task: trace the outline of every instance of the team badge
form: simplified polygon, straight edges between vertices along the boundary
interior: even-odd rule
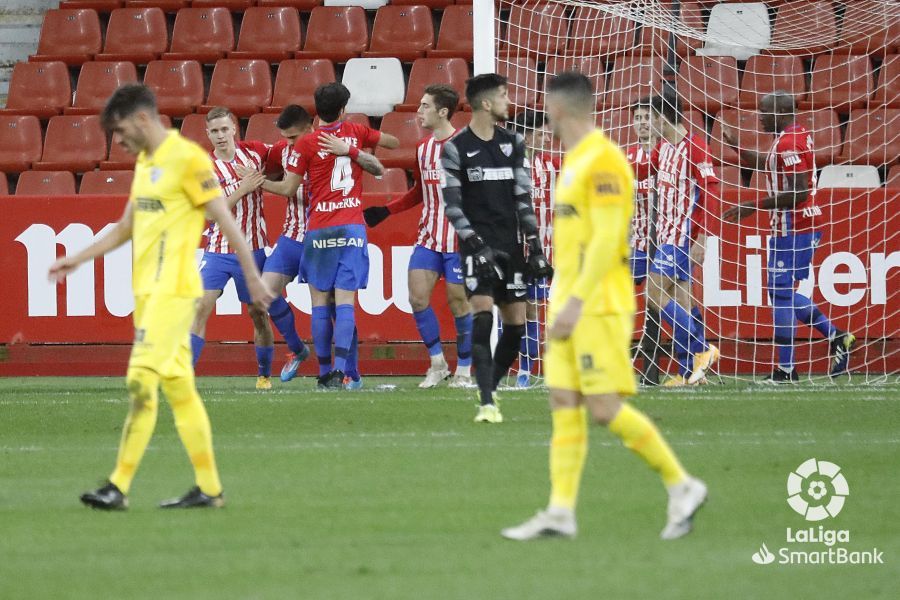
[[[157,183],[162,176],[162,170],[157,167],[152,167],[150,171],[150,179],[151,183]]]
[[[512,155],[513,145],[510,143],[502,143],[498,145],[500,149],[503,154],[508,157]]]
[[[467,288],[470,292],[474,292],[478,286],[478,282],[477,278],[473,277],[465,277],[465,284]]]
[[[581,361],[581,366],[582,370],[593,370],[594,368],[593,358],[590,354],[585,354],[580,357]]]

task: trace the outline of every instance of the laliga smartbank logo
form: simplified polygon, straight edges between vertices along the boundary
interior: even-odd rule
[[[751,557],[753,562],[760,565],[768,565],[776,562],[781,565],[815,565],[819,564],[836,565],[883,564],[883,553],[876,548],[864,550],[854,550],[847,547],[851,540],[850,530],[846,529],[835,529],[820,525],[816,527],[795,529],[789,526],[786,530],[786,543],[795,545],[778,548],[771,551],[764,542]],[[843,509],[850,492],[849,484],[840,467],[832,462],[809,458],[787,476],[787,504],[808,522],[817,522],[836,518]]]

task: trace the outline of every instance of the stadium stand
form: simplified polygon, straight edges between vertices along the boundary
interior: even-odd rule
[[[607,88],[606,73],[606,63],[603,58],[596,56],[550,56],[545,64],[545,74],[551,74],[566,70],[577,70],[588,75],[599,95],[597,99],[599,104],[605,96]],[[542,92],[551,77],[545,75]],[[613,76],[618,75],[613,72]]]
[[[250,140],[261,141],[265,143],[272,144],[282,139],[281,133],[275,124],[279,114],[269,113],[258,113],[250,116],[247,125],[244,137],[245,140]]]
[[[408,188],[406,172],[400,168],[386,168],[382,177],[376,177],[368,173],[363,173],[362,185],[363,195],[388,194],[400,195],[406,192]]]
[[[213,151],[213,147],[206,133],[206,127],[205,114],[195,113],[186,116],[182,122],[180,128],[181,133],[186,137],[196,142],[209,152]],[[236,128],[236,139],[241,140],[240,129]]]
[[[347,122],[358,123],[369,127],[373,126],[368,115],[361,113],[345,113],[343,119]],[[314,117],[313,122],[314,127],[318,127],[320,124],[318,117]]]
[[[32,114],[43,119],[59,114],[66,108],[70,106],[72,94],[68,68],[63,61],[53,61],[51,62],[19,62],[14,65],[10,81],[6,109],[0,110],[0,114]]]
[[[108,159],[100,162],[99,169],[102,171],[112,171],[133,169],[135,162],[135,156],[127,151],[122,145],[112,141],[110,144]],[[171,128],[172,124],[170,117],[161,113],[160,118],[165,127]]]
[[[740,108],[756,108],[761,97],[776,90],[787,91],[799,99],[806,95],[805,73],[802,61],[799,57],[788,55],[769,55],[763,54],[750,57],[746,64],[741,80],[739,103]]]
[[[19,176],[16,187],[15,196],[43,196],[66,195],[74,195],[76,190],[75,178],[72,172],[68,170],[58,171],[26,171]]]
[[[84,194],[117,195],[126,195],[129,193],[133,175],[133,170],[117,170],[113,171],[90,171],[85,173],[82,177],[79,187],[78,194]]]
[[[127,7],[111,11],[105,37],[103,53],[96,55],[96,60],[130,61],[140,64],[145,64],[157,59],[168,49],[168,34],[166,18],[163,10],[157,7],[143,7],[131,8]]]
[[[790,49],[770,49],[769,52],[808,56],[823,52],[833,47],[837,41],[837,21],[832,2],[828,1],[809,2],[805,1],[783,3],[777,8],[772,37],[772,45],[776,47],[786,47]]]
[[[812,133],[813,139],[814,153],[817,165],[822,166],[834,162],[840,153],[842,144],[841,129],[837,114],[832,109],[821,109],[809,111],[798,111],[796,121]]]
[[[366,10],[375,10],[389,3],[388,0],[324,0],[324,6],[335,6],[339,7],[344,6],[353,6],[362,8]]]
[[[767,153],[771,147],[773,139],[772,135],[760,132],[759,115],[755,110],[733,109],[725,109],[718,113],[713,125],[709,142],[710,153],[717,164],[726,165],[739,165],[738,155],[731,147],[724,143],[722,134],[723,124],[731,129],[738,139],[738,143],[741,148],[763,153]]]
[[[532,5],[521,5],[515,4],[510,10],[507,32],[504,44],[501,48],[501,52],[515,53],[520,52],[531,52],[541,54],[561,54],[565,49],[568,38],[568,27],[569,23],[565,15],[564,8],[561,4],[546,4],[536,7]]]
[[[664,62],[662,57],[652,57],[632,56],[618,58],[614,61],[608,87],[609,92],[603,95],[606,107],[614,107],[629,106],[643,97],[661,91],[663,84],[663,76]],[[597,82],[597,89],[608,89]]]
[[[840,38],[840,42],[835,49],[835,53],[870,54],[881,57],[900,48],[900,6],[875,0],[856,0],[846,3]]]
[[[336,80],[334,66],[330,60],[324,59],[295,59],[282,61],[278,67],[271,106],[265,108],[263,112],[279,112],[288,104],[298,104],[311,113],[315,112],[313,93],[318,86]]]
[[[537,64],[532,57],[519,57],[515,58],[498,60],[496,72],[508,78],[509,96],[513,103],[519,106],[539,106],[542,102],[542,95],[540,91]]]
[[[190,0],[126,0],[125,5],[127,7],[141,8],[152,7],[159,8],[164,11],[169,13],[173,13],[183,8],[189,7],[191,3]]]
[[[888,173],[885,184],[887,187],[900,188],[900,164],[891,167]]]
[[[156,93],[158,108],[161,113],[175,117],[181,117],[195,111],[204,102],[204,90],[202,69],[198,61],[188,60],[159,60],[150,62],[147,66],[143,82]]]
[[[240,12],[252,7],[256,4],[256,0],[192,0],[191,5],[192,7],[197,8],[223,7],[229,11]]]
[[[851,112],[847,126],[844,145],[839,161],[857,164],[867,164],[879,166],[897,163],[900,156],[900,138],[897,134],[900,129],[900,109],[886,109],[881,107],[872,109],[858,109]]]
[[[179,10],[175,19],[170,51],[163,53],[162,58],[168,60],[195,60],[205,64],[212,64],[234,49],[235,42],[232,15],[227,8],[220,6],[209,8],[196,8],[196,1],[193,8]]]
[[[9,194],[9,187],[7,177],[5,173],[0,172],[0,196],[7,195]]]
[[[123,84],[138,81],[137,69],[133,63],[124,61],[92,61],[82,64],[79,74],[73,102],[71,107],[64,109],[64,114],[98,114],[113,91]]]
[[[453,0],[391,0],[391,5],[398,6],[423,5],[433,9],[443,9],[445,10],[454,5]]]
[[[806,101],[801,103],[801,108],[834,108],[840,113],[846,114],[849,110],[864,107],[874,88],[871,64],[868,56],[826,55],[815,57],[809,93]]]
[[[69,65],[79,65],[90,60],[102,50],[102,35],[98,13],[92,9],[50,9],[44,15],[36,54],[29,57],[29,61],[61,61]]]
[[[258,0],[258,6],[263,7],[289,7],[304,11],[310,11],[317,7],[322,5],[322,0]]]
[[[411,170],[415,165],[415,149],[417,144],[425,135],[425,130],[421,127],[415,114],[406,112],[390,112],[385,115],[382,121],[380,129],[397,137],[401,145],[395,149],[377,148],[375,154],[385,167],[397,167]]]
[[[312,9],[307,27],[307,36],[303,51],[296,53],[295,58],[326,58],[334,61],[345,62],[350,58],[357,57],[368,48],[368,25],[365,11],[358,6],[342,7],[319,6]]]
[[[696,54],[703,56],[730,56],[738,60],[746,60],[755,55],[770,45],[771,32],[767,5],[763,2],[751,2],[732,4],[726,3],[713,6],[710,13],[706,31],[708,39],[702,48],[697,49]]]
[[[281,6],[279,7],[251,7],[246,10],[243,18],[236,50],[228,53],[229,58],[252,59],[259,59],[276,62],[288,59],[302,49],[302,33],[300,17],[297,8]]]
[[[393,110],[394,106],[403,102],[405,94],[404,77],[401,62],[396,58],[351,58],[345,65],[342,82],[350,91],[351,97],[346,109],[349,112],[361,112],[371,116],[381,116]]]
[[[894,54],[885,57],[878,74],[878,83],[872,100],[869,106],[879,106],[886,105],[891,108],[900,108],[900,54]]]
[[[465,81],[469,76],[468,66],[462,58],[426,58],[418,59],[413,63],[408,82],[404,103],[395,108],[400,111],[416,111],[426,86],[434,84],[447,84],[454,88],[459,94],[461,103],[464,98]]]
[[[719,176],[723,190],[732,189],[740,189],[744,187],[742,182],[741,169],[735,166],[726,166],[719,169]]]
[[[636,47],[636,37],[639,25],[634,21],[621,16],[604,13],[598,19],[591,7],[579,6],[575,8],[571,21],[571,34],[568,39],[568,47],[567,54],[576,56],[609,57],[613,55],[619,55]],[[566,34],[564,30],[561,34],[564,38]]]
[[[99,13],[108,13],[117,8],[122,8],[125,4],[125,0],[65,0],[60,3],[59,9],[91,9],[95,10]]]
[[[374,22],[369,49],[362,53],[362,57],[375,58],[393,57],[405,62],[411,62],[417,58],[424,57],[427,51],[434,47],[434,30],[431,11],[427,6],[418,6],[384,6],[378,9]]]
[[[874,189],[882,186],[877,168],[870,165],[825,165],[818,175],[817,188],[822,189],[849,188],[854,189]]]
[[[227,106],[237,117],[246,117],[260,111],[271,103],[272,91],[272,81],[269,65],[265,60],[221,59],[215,65],[206,102],[197,109],[201,112],[207,112],[214,106]]]
[[[707,113],[715,113],[724,106],[731,106],[737,104],[739,85],[739,74],[736,60],[731,56],[718,57],[688,56],[682,61],[678,70],[678,88],[690,90],[687,99],[692,106]]]
[[[100,162],[106,159],[108,154],[107,137],[100,124],[99,115],[59,115],[51,118],[48,123],[40,161],[32,163],[32,169],[44,171],[69,170],[80,173],[96,168]]]
[[[438,58],[459,57],[471,61],[473,53],[473,10],[471,6],[459,5],[445,7],[442,15],[435,49],[428,52],[428,56]]]
[[[662,30],[646,26],[641,29],[640,40],[635,52],[644,55],[665,55],[668,42],[668,35]],[[679,17],[679,21],[682,27],[701,33],[705,31],[703,9],[699,2],[681,2]],[[683,57],[695,51],[704,44],[699,37],[676,35],[676,51],[679,56]]]

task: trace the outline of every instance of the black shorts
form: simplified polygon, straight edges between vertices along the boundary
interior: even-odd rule
[[[466,292],[469,298],[475,295],[485,295],[493,297],[495,304],[507,304],[517,302],[525,302],[527,298],[527,285],[525,277],[526,269],[526,261],[521,248],[507,253],[498,253],[497,262],[503,272],[503,280],[492,279],[486,280],[477,277],[473,271],[473,263],[470,256],[464,251],[460,251]]]

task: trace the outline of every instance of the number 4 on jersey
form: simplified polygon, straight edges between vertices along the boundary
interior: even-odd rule
[[[332,172],[331,183],[331,190],[336,192],[339,191],[346,197],[352,191],[354,184],[351,161],[349,157],[345,156],[340,156],[335,158],[334,165]]]

